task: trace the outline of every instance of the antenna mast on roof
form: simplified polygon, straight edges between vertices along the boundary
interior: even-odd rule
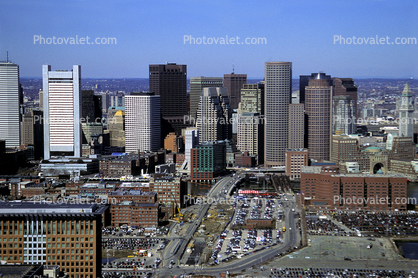
[[[234,74],[234,59],[233,62],[233,69],[232,73]]]
[[[6,56],[7,56],[6,61],[8,64],[9,59],[8,61],[8,50],[6,50]]]

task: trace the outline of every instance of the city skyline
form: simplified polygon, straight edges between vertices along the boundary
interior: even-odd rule
[[[3,3],[5,13],[1,15],[2,30],[0,34],[0,60],[5,60],[9,50],[9,59],[20,66],[21,77],[41,77],[40,64],[50,64],[60,68],[67,68],[74,64],[83,65],[83,76],[87,78],[147,78],[149,64],[161,64],[168,62],[188,65],[188,77],[201,76],[214,77],[233,72],[247,74],[248,78],[259,78],[263,76],[263,63],[273,61],[292,61],[295,76],[317,71],[332,72],[334,76],[402,78],[418,77],[416,44],[395,44],[395,38],[416,38],[414,31],[418,25],[414,15],[418,5],[413,1],[405,1],[401,4],[387,1],[356,1],[332,3],[328,1],[280,3],[273,2],[257,3],[247,2],[241,5],[213,2],[169,1],[162,5],[151,3],[134,5],[131,1],[118,2],[108,1],[99,3],[78,1],[62,3],[20,1]],[[88,36],[92,42],[96,38],[116,38],[113,44],[80,45]],[[265,38],[258,44],[243,44],[246,38]],[[61,38],[61,44],[47,44],[47,38]],[[228,44],[220,44],[222,40],[228,40],[235,38]],[[211,44],[203,44],[203,37],[210,40]],[[79,44],[70,44],[70,38],[76,39]],[[252,14],[252,21],[241,15]],[[349,40],[357,37],[355,44]],[[236,44],[238,37],[241,44]]]

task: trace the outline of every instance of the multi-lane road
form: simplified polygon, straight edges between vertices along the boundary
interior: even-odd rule
[[[170,269],[166,268],[160,269],[156,274],[161,277],[166,277],[170,275],[180,275],[185,273],[196,272],[204,274],[217,274],[228,271],[231,272],[237,272],[246,269],[275,257],[280,253],[283,253],[297,245],[297,232],[293,209],[296,205],[290,193],[288,201],[284,201],[285,224],[286,230],[283,241],[283,243],[241,258],[215,266],[201,268],[201,265],[198,270],[195,266],[183,266]],[[196,230],[200,225],[211,204],[203,204],[200,209],[198,216],[188,229],[185,235],[181,238],[172,241],[165,249],[162,255],[163,260],[167,266],[171,260],[178,262],[189,241],[193,236]],[[238,176],[227,176],[217,182],[207,195],[207,198],[217,199],[226,197],[225,191],[229,191],[230,187],[239,182],[241,178]]]

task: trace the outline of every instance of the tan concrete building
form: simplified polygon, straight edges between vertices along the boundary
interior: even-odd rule
[[[297,180],[301,178],[301,170],[303,166],[308,166],[308,156],[309,152],[308,149],[305,149],[302,148],[298,149],[290,149],[286,150],[285,156],[286,158],[285,171],[286,175],[291,179],[289,180]]]
[[[305,124],[304,103],[301,104],[289,104],[289,120],[288,141],[288,148],[292,149],[297,148],[304,148]]]

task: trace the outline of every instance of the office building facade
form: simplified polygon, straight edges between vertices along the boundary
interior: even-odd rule
[[[189,112],[190,117],[196,118],[197,116],[197,111],[199,104],[202,91],[203,88],[212,87],[222,87],[223,85],[223,81],[222,77],[206,77],[203,76],[199,77],[191,77],[190,80],[190,114]]]
[[[21,90],[19,82],[19,65],[7,61],[5,62],[0,62],[0,119],[1,117],[0,126],[0,140],[6,140],[6,148],[18,148],[21,142],[20,135],[20,116]]]
[[[21,202],[17,203],[9,202],[0,202],[0,231],[0,238],[3,243],[1,258],[9,263],[55,265],[59,265],[61,270],[71,277],[88,278],[94,278],[101,276],[101,261],[102,257],[101,238],[102,216],[108,207],[95,204],[49,204],[38,202]]]
[[[78,65],[74,65],[72,71],[51,71],[51,65],[43,65],[43,73],[44,115],[44,159],[48,159],[54,156],[58,156],[81,157],[82,151],[82,132],[80,120],[82,115],[80,87],[81,73],[81,67]]]
[[[232,111],[230,106],[228,93],[226,88],[220,87],[210,87],[208,88],[203,88],[197,113],[196,127],[199,131],[199,142],[210,141],[215,141],[229,139],[232,137]]]
[[[132,93],[125,97],[126,108],[125,113],[125,145],[126,152],[158,151],[161,146],[161,96],[150,93]]]
[[[305,120],[305,116],[304,103],[298,104],[289,104],[289,123],[288,138],[289,142],[287,147],[291,149],[298,148],[304,148],[304,140]]]
[[[161,102],[161,112],[163,129],[162,132],[162,140],[169,132],[174,131],[177,135],[181,135],[181,129],[185,127],[184,118],[188,113],[187,110],[187,65],[178,65],[174,63],[169,63],[167,64],[157,64],[149,65],[149,91],[160,96]]]
[[[200,144],[193,149],[191,149],[191,160],[190,175],[191,181],[211,181],[217,176],[223,173],[226,169],[226,146],[225,141],[212,141],[206,142]]]
[[[285,151],[288,147],[289,105],[291,103],[292,85],[292,62],[266,62],[265,65],[265,147],[265,156],[264,162],[266,166],[285,166]]]
[[[230,74],[224,74],[224,83],[223,87],[227,88],[230,99],[231,108],[234,109],[238,109],[238,106],[241,100],[241,90],[244,84],[248,83],[247,82],[247,74],[235,74],[234,72]]]
[[[411,91],[408,83],[406,83],[401,96],[401,103],[399,109],[400,116],[399,127],[399,136],[404,137],[408,137],[412,139],[410,140],[413,140],[414,132],[414,120],[413,116],[414,108],[412,102],[412,93]]]
[[[305,87],[305,109],[308,121],[308,140],[309,158],[317,160],[330,160],[330,153],[332,133],[332,102],[333,88],[329,79],[326,79],[319,73],[315,79],[310,79],[308,86]]]

